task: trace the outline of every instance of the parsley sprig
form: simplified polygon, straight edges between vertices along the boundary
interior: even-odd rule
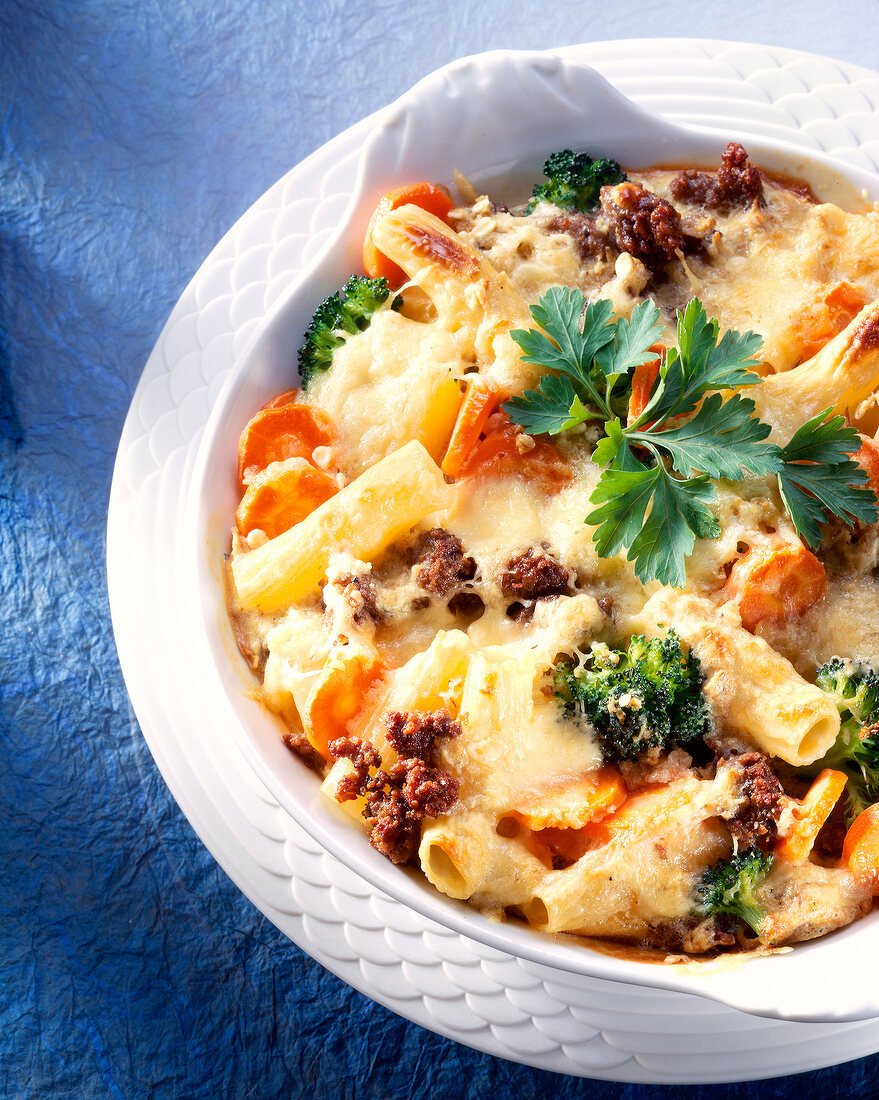
[[[512,331],[524,361],[549,369],[536,390],[529,390],[503,405],[511,418],[533,434],[557,434],[596,420],[604,431],[592,457],[603,470],[590,500],[597,507],[587,516],[599,556],[610,557],[625,549],[639,579],[681,587],[686,580],[685,562],[698,538],[717,538],[722,530],[710,506],[716,495],[714,480],[741,480],[747,474],[777,476],[781,497],[800,537],[814,548],[821,540],[820,525],[834,515],[848,524],[877,522],[879,510],[863,469],[852,458],[860,446],[857,431],[829,409],[803,424],[784,448],[765,442],[772,429],[756,417],[754,400],[734,391],[759,383],[754,356],[763,342],[757,333],[719,332],[718,321],[708,318],[702,304],[694,298],[677,317],[677,345],[666,351],[646,408],[630,424],[626,420],[633,370],[657,358],[653,347],[662,331],[658,308],[648,300],[637,305],[629,318],[614,321],[609,301],[588,302],[577,288],[553,287],[530,310],[540,329]]]
[[[815,547],[821,540],[820,524],[834,515],[850,524],[857,520],[870,524],[877,521],[876,496],[865,484],[869,479],[867,473],[851,456],[860,449],[860,439],[855,428],[846,425],[843,416],[826,417],[832,410],[826,409],[801,426],[782,450],[783,464],[778,473],[779,489],[786,508],[794,521],[798,534],[809,545]]]

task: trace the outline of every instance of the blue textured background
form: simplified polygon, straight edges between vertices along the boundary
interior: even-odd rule
[[[312,4],[146,0],[28,4],[5,1],[0,6],[0,625],[0,852],[0,1089],[6,1097],[85,1098],[282,1097],[373,1098],[513,1095],[519,1098],[877,1096],[878,1058],[752,1087],[646,1088],[564,1078],[480,1055],[405,1022],[343,985],[283,938],[232,885],[200,843],[166,790],[130,712],[113,645],[105,587],[104,524],[115,449],[137,378],[166,316],[210,248],[267,187],[310,151],[455,56],[493,47],[544,47],[591,39],[676,35],[767,40],[879,68],[879,3],[841,3],[828,27],[824,0],[772,7],[763,3],[702,5],[510,0],[473,11],[461,0],[421,9],[396,1]]]

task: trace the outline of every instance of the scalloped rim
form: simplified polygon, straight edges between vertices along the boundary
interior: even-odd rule
[[[869,931],[876,921],[870,917],[828,939],[733,969],[712,962],[681,970],[612,959],[571,942],[507,924],[495,925],[465,905],[442,897],[419,876],[392,867],[368,846],[361,831],[319,795],[314,779],[282,748],[275,725],[245,693],[252,687],[226,625],[224,638],[217,633],[217,605],[222,603],[217,547],[225,547],[229,526],[220,518],[233,513],[208,474],[227,465],[238,436],[229,426],[244,422],[267,394],[288,381],[290,336],[298,342],[316,300],[340,284],[352,267],[350,249],[339,245],[358,237],[375,197],[394,180],[416,174],[439,178],[448,174],[449,149],[460,150],[461,128],[474,116],[467,110],[465,119],[442,118],[451,131],[439,142],[435,127],[428,165],[406,133],[423,132],[437,102],[456,103],[463,83],[476,80],[480,96],[497,93],[500,79],[504,106],[509,104],[512,76],[539,74],[545,95],[567,84],[600,105],[605,137],[589,132],[589,143],[629,164],[621,134],[645,153],[642,163],[662,162],[666,151],[679,160],[696,160],[718,155],[718,131],[684,127],[656,118],[630,102],[590,68],[554,53],[495,52],[459,60],[429,76],[379,114],[363,152],[355,186],[343,220],[317,258],[270,310],[235,363],[213,409],[193,470],[184,540],[189,591],[195,599],[188,609],[189,622],[197,623],[195,661],[210,684],[205,696],[215,705],[213,719],[224,723],[260,778],[294,820],[343,863],[394,898],[440,924],[497,949],[565,972],[702,995],[751,1013],[793,1020],[856,1020],[879,1015],[878,984],[865,974],[863,983],[873,987],[853,1005],[851,987],[839,988],[849,941]],[[531,107],[529,139],[517,148],[517,160],[536,160],[535,153],[573,140],[548,136],[545,116],[528,86],[510,136],[521,136],[523,114]],[[813,161],[835,168],[834,160],[779,142],[763,148],[749,137],[756,161],[791,170],[791,163]],[[879,195],[877,176],[845,166],[842,174]],[[553,133],[569,134],[575,109],[568,91],[567,110],[555,115]],[[491,176],[515,161],[502,165],[480,165],[477,178]],[[205,558],[205,532],[212,557]]]

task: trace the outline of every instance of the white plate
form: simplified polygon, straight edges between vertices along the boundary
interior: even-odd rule
[[[245,892],[283,931],[346,981],[409,1018],[486,1051],[550,1069],[630,1081],[718,1081],[804,1070],[879,1050],[879,1023],[797,1024],[757,1019],[691,996],[568,974],[514,958],[436,925],[376,891],[328,855],[290,819],[251,773],[231,737],[203,721],[205,706],[189,677],[191,632],[180,587],[184,506],[201,435],[222,383],[266,314],[282,306],[297,272],[314,258],[345,213],[369,119],[331,142],[288,174],[249,211],[213,252],[175,308],[143,375],[122,437],[112,491],[108,535],[108,568],[114,625],[127,684],[147,740],[172,792],[215,857]],[[630,97],[672,119],[717,126],[726,137],[785,142],[866,170],[879,168],[875,113],[879,104],[879,77],[864,70],[774,48],[687,41],[600,43],[561,51],[563,56],[592,64]]]

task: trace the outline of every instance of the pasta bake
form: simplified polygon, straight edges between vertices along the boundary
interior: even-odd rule
[[[675,955],[778,946],[826,934],[868,913],[879,890],[879,443],[879,207],[845,210],[814,195],[805,183],[762,171],[732,142],[714,170],[660,167],[638,172],[570,149],[549,156],[529,199],[508,208],[457,177],[458,206],[442,185],[411,183],[382,197],[365,235],[364,270],[317,307],[299,353],[300,385],[269,399],[244,428],[237,458],[241,495],[227,568],[230,613],[239,644],[290,747],[315,771],[323,791],[391,861],[417,866],[437,889],[497,919],[519,919],[542,931],[608,938]]]

